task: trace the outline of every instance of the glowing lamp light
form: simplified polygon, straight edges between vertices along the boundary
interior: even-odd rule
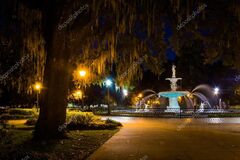
[[[40,82],[36,82],[35,86],[34,84],[34,89],[38,91],[40,91],[42,87],[42,84]]]
[[[81,77],[85,77],[86,75],[86,71],[85,70],[81,70],[80,69],[79,74]]]
[[[108,86],[108,87],[112,85],[112,81],[108,79],[105,81],[106,86]]]
[[[128,90],[127,89],[123,89],[123,94],[124,96],[128,96]]]
[[[220,90],[217,86],[215,89],[214,87],[214,94],[217,95],[219,94]]]
[[[140,93],[139,95],[138,93],[138,97],[141,98],[144,96]]]
[[[118,89],[119,91],[120,87],[116,85],[115,87],[117,91]]]

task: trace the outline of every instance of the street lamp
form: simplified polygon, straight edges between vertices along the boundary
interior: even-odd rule
[[[109,87],[112,85],[112,81],[109,79],[108,78],[105,82],[106,86]]]
[[[41,91],[42,87],[42,84],[40,82],[36,82],[34,86],[34,88],[37,92],[37,111],[39,107],[39,95]]]
[[[113,82],[109,79],[105,80],[105,83],[107,87],[107,95],[108,99],[107,97],[108,101],[108,114],[110,115],[111,114],[110,111],[110,100],[109,89]]]
[[[85,77],[87,73],[85,70],[80,70],[79,73],[80,77]]]
[[[214,89],[214,95],[218,95],[220,91],[221,90],[217,87],[215,88]]]
[[[139,93],[138,96],[138,98],[142,98],[143,97],[142,93]]]
[[[214,93],[213,91],[214,95],[218,96],[220,93],[220,89],[217,87],[214,88]],[[219,107],[222,108],[222,102],[221,98],[219,98],[218,103]]]
[[[127,89],[123,89],[123,94],[125,97],[128,96],[128,90]]]

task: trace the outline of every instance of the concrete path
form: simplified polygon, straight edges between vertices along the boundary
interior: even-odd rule
[[[114,117],[114,119],[121,121],[123,123],[124,127],[87,159],[92,160],[240,160],[240,118],[227,118],[219,119],[221,118],[201,119],[164,119],[142,118]]]

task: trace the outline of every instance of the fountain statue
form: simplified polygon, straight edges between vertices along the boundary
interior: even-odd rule
[[[180,107],[178,103],[178,97],[184,96],[188,94],[190,92],[184,91],[177,91],[177,82],[180,80],[182,80],[182,78],[176,78],[176,67],[174,64],[172,67],[172,76],[171,78],[167,78],[165,79],[170,81],[170,83],[171,91],[167,92],[159,92],[158,95],[159,96],[165,97],[169,99],[169,105],[165,111],[166,112],[180,112]]]
[[[176,78],[176,66],[174,65],[172,65],[172,78]]]
[[[171,82],[170,87],[171,85],[171,90],[174,91],[178,90],[177,89],[177,81],[183,79],[181,78],[176,78],[176,67],[174,64],[172,67],[172,78],[166,78],[166,80],[169,80]]]

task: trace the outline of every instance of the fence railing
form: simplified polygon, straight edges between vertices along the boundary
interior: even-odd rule
[[[220,117],[240,117],[240,110],[234,109],[206,109],[202,110],[196,109],[182,109],[180,110],[176,108],[170,109],[167,110],[163,108],[156,108],[152,109],[115,109],[111,110],[111,115],[122,116],[135,116],[154,117]],[[102,115],[107,114],[107,110],[93,110],[93,113]]]

